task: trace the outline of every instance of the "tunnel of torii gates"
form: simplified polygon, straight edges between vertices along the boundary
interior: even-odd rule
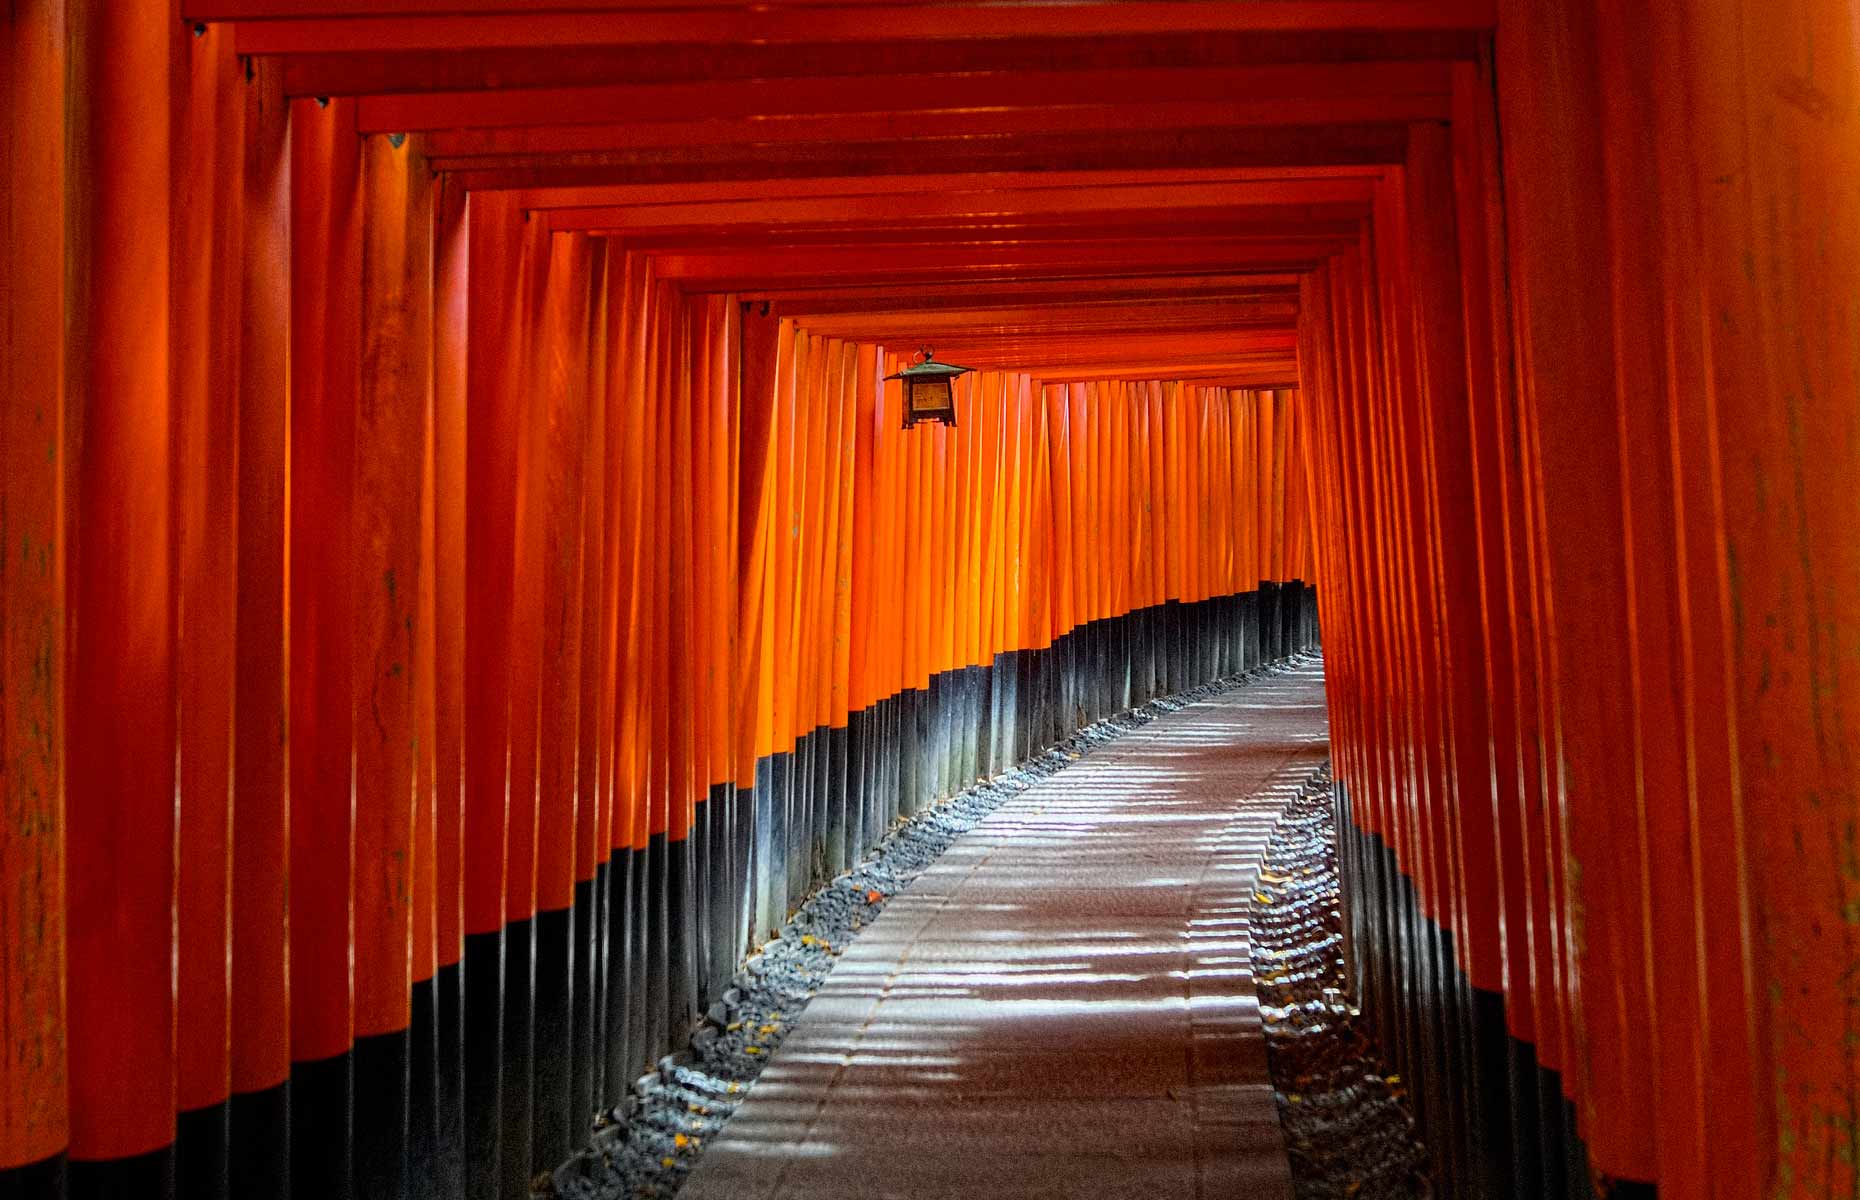
[[[1114,710],[1316,644],[1320,600],[1354,987],[1408,1084],[1447,1195],[1854,1196],[1860,1159],[1860,14],[1852,0],[1284,0],[1045,4],[546,0],[10,0],[0,74],[0,457],[5,823],[0,832],[0,1194],[10,1197],[514,1197],[569,1152],[805,891],[858,856],[894,821]],[[922,344],[961,366],[958,426],[902,428],[893,370]]]

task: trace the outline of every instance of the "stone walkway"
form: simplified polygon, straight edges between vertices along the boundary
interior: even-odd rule
[[[1321,667],[1311,663],[1162,717],[1012,800],[947,851],[853,943],[680,1194],[688,1200],[863,1200],[1014,1197],[1291,1197],[1290,1184],[1248,962],[1247,917],[1256,861],[1281,803],[1327,754]]]

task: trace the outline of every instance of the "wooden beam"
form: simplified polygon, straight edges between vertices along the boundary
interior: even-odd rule
[[[182,0],[182,14],[190,21],[241,21],[237,45],[243,54],[366,49],[453,49],[533,45],[698,43],[733,40],[773,43],[1104,36],[1134,37],[1158,33],[1285,32],[1366,32],[1396,35],[1418,31],[1488,31],[1497,24],[1492,0],[1168,0],[1085,0],[1053,4],[775,2],[750,5],[738,0],[690,0],[678,5],[610,0],[552,0],[531,4],[499,0]]]
[[[911,210],[936,212],[941,193],[997,192],[1003,206],[1042,203],[1047,210],[1104,211],[1114,208],[1099,197],[1118,189],[1162,190],[1182,185],[1204,184],[1251,185],[1228,193],[1235,203],[1316,202],[1320,200],[1371,200],[1384,167],[1375,165],[1336,165],[1294,168],[1253,166],[1199,167],[1159,170],[1023,170],[882,178],[865,175],[826,176],[774,181],[691,181],[680,183],[613,183],[595,186],[517,189],[512,199],[523,210],[747,201],[765,205],[770,212],[781,211],[782,202],[803,198],[812,200],[912,196]],[[1050,198],[1039,202],[1036,192],[1047,192]]]
[[[730,119],[821,114],[906,113],[988,108],[1103,104],[1107,101],[1216,102],[1251,96],[1342,99],[1451,93],[1448,64],[1433,62],[1312,63],[1204,68],[1137,67],[1066,71],[921,71],[888,76],[834,76],[811,78],[560,84],[492,91],[472,87],[364,96],[359,111],[359,127],[365,132]]]
[[[1367,189],[1359,180],[1321,179],[1291,183],[1176,184],[1163,180],[1138,186],[1086,186],[1064,189],[992,189],[958,190],[933,187],[920,192],[905,206],[894,193],[739,200],[572,206],[574,199],[602,200],[584,189],[536,199],[555,202],[547,214],[556,231],[585,230],[624,236],[674,230],[722,230],[736,228],[767,233],[806,228],[953,226],[1094,226],[1120,219],[1173,218],[1188,220],[1230,214],[1237,219],[1304,218],[1316,222],[1360,219],[1368,214]]]
[[[1280,298],[1297,301],[1298,274],[1236,272],[1204,275],[1127,276],[1100,282],[1084,293],[1071,281],[1017,280],[899,288],[894,284],[851,284],[835,286],[748,290],[741,294],[746,303],[767,302],[778,315],[804,318],[832,314],[933,312],[1063,304],[1084,308],[1096,303],[1149,303],[1160,300]]]
[[[655,271],[660,279],[682,281],[692,290],[739,291],[746,287],[829,280],[905,283],[1039,276],[1046,279],[1110,279],[1122,274],[1152,275],[1173,271],[1196,275],[1211,270],[1310,268],[1329,256],[1330,248],[1312,244],[1236,239],[1185,243],[1132,244],[1122,248],[1059,246],[1026,246],[984,249],[965,253],[941,253],[919,261],[863,248],[820,249],[803,256],[754,253],[672,254],[654,256]]]
[[[893,177],[1010,171],[1026,169],[1087,170],[1109,167],[1155,170],[1207,165],[1394,165],[1406,154],[1406,124],[1155,131],[1138,135],[1071,135],[1018,139],[954,139],[943,144],[914,141],[786,147],[751,154],[707,153],[700,149],[600,155],[587,164],[457,172],[460,183],[470,191],[596,186],[616,181],[673,183],[718,181],[793,180],[819,176],[840,177],[861,172]]]
[[[908,138],[930,142],[955,138],[1048,135],[1072,132],[1120,133],[1176,129],[1381,123],[1444,119],[1447,97],[1430,93],[1339,98],[1270,96],[1226,101],[1142,103],[1010,109],[992,108],[928,112],[726,118],[443,130],[431,135],[436,170],[496,169],[539,165],[571,165],[599,160],[584,157],[614,152],[701,147],[771,147],[832,142],[882,142]]]
[[[653,84],[862,77],[882,80],[932,71],[946,76],[985,73],[1021,75],[1113,69],[1195,69],[1463,60],[1477,50],[1478,38],[1458,33],[1181,33],[1136,37],[1025,37],[929,41],[830,42],[789,44],[729,38],[656,45],[599,45],[572,41],[452,50],[429,47],[395,49],[373,44],[318,51],[266,51],[246,42],[247,53],[278,53],[284,62],[286,87],[294,94],[356,95],[600,85],[618,82]]]

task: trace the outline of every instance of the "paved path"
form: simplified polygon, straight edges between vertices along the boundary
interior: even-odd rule
[[[684,1200],[861,1200],[1018,1197],[1290,1198],[1291,1192],[1247,957],[1247,913],[1257,857],[1283,798],[1327,753],[1321,670],[1312,665],[1159,718],[1007,803],[943,855],[854,942],[680,1193]]]

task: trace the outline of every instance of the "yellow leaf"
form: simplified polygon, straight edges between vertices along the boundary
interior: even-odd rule
[[[743,1026],[743,1021],[737,1021],[730,1024],[726,1027],[726,1032],[735,1032],[741,1030]]]
[[[675,1164],[675,1158],[668,1156],[661,1159],[661,1165],[665,1168],[672,1168]]]
[[[759,1046],[752,1045],[745,1047],[745,1053],[757,1055],[763,1053],[763,1049]]]
[[[777,1031],[779,1027],[779,1023],[769,1023],[761,1026],[758,1031],[758,1033],[765,1036]]]

